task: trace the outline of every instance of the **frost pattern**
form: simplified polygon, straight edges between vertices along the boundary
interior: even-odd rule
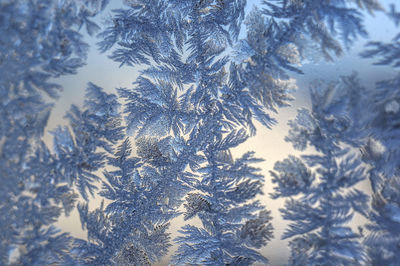
[[[124,7],[114,10],[105,28],[100,28],[91,19],[105,8],[107,0],[53,1],[6,1],[0,3],[0,87],[1,105],[0,138],[1,206],[0,264],[25,265],[150,265],[165,256],[172,243],[168,230],[171,220],[182,214],[178,208],[183,204],[185,221],[197,217],[201,222],[200,226],[184,225],[177,240],[178,249],[171,260],[173,264],[246,265],[269,262],[258,250],[273,238],[270,212],[256,199],[262,194],[264,179],[256,165],[262,161],[250,151],[235,159],[230,151],[256,133],[255,120],[270,129],[276,122],[270,114],[290,104],[295,85],[291,72],[301,73],[301,63],[310,61],[309,54],[331,60],[352,44],[357,37],[366,35],[360,10],[382,10],[376,0],[352,0],[268,1],[245,16],[246,0],[143,0],[125,1]],[[390,156],[396,156],[397,117],[399,97],[389,88],[399,88],[397,79],[380,83],[384,96],[376,96],[377,119],[367,119],[354,107],[363,105],[360,89],[355,76],[343,78],[339,86],[318,84],[312,94],[313,107],[311,111],[302,109],[292,125],[287,140],[300,150],[313,146],[320,154],[289,158],[277,164],[272,174],[277,187],[273,197],[296,197],[287,201],[284,218],[294,221],[283,237],[291,238],[292,263],[297,265],[312,264],[346,264],[367,261],[365,252],[356,233],[346,226],[355,211],[367,216],[366,195],[352,187],[367,176],[359,158],[351,158],[342,144],[361,148],[360,158],[372,165],[369,178],[374,185],[373,210],[368,216],[373,221],[369,228],[373,232],[365,242],[368,247],[383,235],[386,244],[378,255],[367,249],[372,261],[391,261],[398,253],[391,249],[397,240],[398,206],[396,197],[398,166]],[[57,97],[60,86],[49,82],[50,78],[75,73],[84,63],[89,48],[78,31],[83,26],[90,35],[101,29],[99,48],[122,66],[142,66],[142,71],[132,87],[118,89],[118,96],[106,93],[94,83],[88,83],[84,109],[73,105],[66,116],[69,124],[54,130],[53,152],[41,140],[52,107],[41,96]],[[63,213],[70,214],[79,196],[84,200],[77,205],[83,227],[88,234],[88,239],[76,239],[52,226]],[[374,43],[365,56],[384,56],[380,63],[397,65],[397,46]],[[106,200],[97,209],[89,210],[88,199],[96,193]],[[364,124],[373,125],[373,136],[366,136]],[[246,27],[245,39],[237,39],[243,23]],[[390,15],[397,23],[398,14],[393,6]]]
[[[288,122],[291,127],[287,141],[292,142],[294,147],[301,150],[311,146],[319,153],[308,155],[303,155],[299,158],[292,156],[280,162],[276,162],[274,169],[271,173],[277,186],[273,197],[289,197],[285,203],[285,208],[280,210],[284,219],[291,221],[282,238],[290,238],[291,256],[289,260],[289,265],[358,265],[368,262],[366,250],[361,241],[362,235],[356,232],[349,226],[356,212],[366,217],[368,216],[368,196],[354,186],[368,177],[367,171],[361,160],[361,155],[352,153],[345,145],[354,145],[353,137],[358,133],[350,118],[352,113],[346,105],[346,100],[351,92],[347,85],[357,81],[355,76],[342,77],[341,84],[329,84],[317,83],[311,92],[312,104],[312,110],[300,109],[296,120]],[[359,84],[357,87],[362,90]]]
[[[82,35],[76,30],[84,26],[89,34],[93,34],[99,28],[91,19],[105,8],[107,1],[5,1],[0,2],[0,114],[1,118],[0,127],[0,227],[3,232],[0,237],[0,265],[31,265],[70,264],[73,256],[70,252],[72,245],[72,237],[62,232],[53,225],[63,212],[66,216],[74,209],[77,195],[71,185],[76,181],[68,177],[68,173],[60,168],[61,161],[59,157],[51,152],[41,139],[53,105],[45,101],[45,97],[56,98],[61,87],[49,80],[62,75],[77,73],[77,69],[84,65],[89,45],[82,41]],[[71,140],[66,131],[62,131],[63,139],[59,139],[59,149],[70,149]],[[80,170],[86,167],[82,164]],[[85,178],[83,182],[88,182]]]

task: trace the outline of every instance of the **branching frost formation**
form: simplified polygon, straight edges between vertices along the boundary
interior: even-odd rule
[[[382,9],[376,0],[288,0],[264,1],[260,8],[255,8],[245,17],[246,0],[127,0],[123,8],[114,10],[106,26],[99,34],[99,49],[122,66],[143,67],[132,88],[118,88],[118,96],[106,93],[95,84],[89,83],[84,108],[72,106],[66,117],[70,125],[54,129],[53,152],[41,141],[52,106],[43,99],[44,94],[56,99],[60,87],[48,80],[62,75],[73,74],[83,65],[88,48],[78,30],[83,26],[91,36],[100,28],[90,19],[105,8],[107,1],[3,1],[0,5],[0,56],[1,116],[0,129],[1,215],[0,222],[3,233],[0,237],[0,265],[150,265],[165,256],[172,244],[169,230],[170,220],[182,214],[186,222],[196,217],[202,224],[183,226],[175,242],[179,247],[170,262],[175,265],[246,265],[269,262],[258,250],[274,237],[270,213],[257,199],[263,192],[264,178],[255,164],[262,162],[250,151],[235,159],[230,152],[256,133],[256,120],[268,129],[277,122],[270,114],[290,104],[295,86],[290,73],[302,73],[301,64],[319,56],[331,61],[360,36],[366,36],[361,10],[372,12]],[[396,113],[400,109],[393,89],[399,82],[395,79],[378,84],[385,93],[376,96],[377,117],[369,121],[357,108],[363,98],[356,76],[350,76],[337,85],[318,83],[312,93],[312,110],[300,110],[287,138],[299,150],[312,146],[317,153],[299,158],[292,156],[276,164],[272,176],[277,186],[272,198],[289,197],[282,212],[284,218],[292,221],[283,237],[289,238],[292,255],[289,262],[294,265],[355,265],[369,261],[395,261],[399,208],[396,204],[398,166],[381,151],[391,148],[396,155]],[[88,239],[76,239],[53,226],[62,213],[69,215],[79,196],[86,201],[77,205],[83,229],[88,233]],[[373,50],[365,51],[365,57],[382,56],[380,63],[396,65],[397,43],[395,38],[395,44],[372,43]],[[369,228],[373,233],[365,242],[367,250],[360,240],[361,235],[348,226],[356,212],[373,220]],[[374,185],[373,210],[368,212],[368,197],[354,186],[367,176]],[[105,200],[98,209],[89,210],[88,199],[96,193]],[[379,254],[368,247],[384,238],[387,243]],[[362,129],[363,124],[372,125],[379,140],[368,136]],[[353,155],[342,145],[363,147],[359,157]],[[393,7],[390,14],[397,24],[399,16]],[[360,160],[374,165],[368,171]]]

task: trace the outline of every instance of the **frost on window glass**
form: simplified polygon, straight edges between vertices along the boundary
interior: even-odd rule
[[[398,160],[400,153],[400,74],[381,79],[375,84],[366,84],[365,74],[349,73],[333,80],[322,76],[313,82],[302,82],[310,65],[341,61],[359,41],[368,36],[370,15],[382,15],[398,26],[400,19],[396,6],[374,0],[280,0],[258,1],[234,0],[129,0],[118,2],[99,0],[8,1],[0,1],[0,227],[0,265],[150,265],[168,262],[172,265],[243,265],[275,263],[273,256],[282,250],[271,250],[269,242],[284,239],[282,247],[289,250],[288,265],[397,265],[400,260],[400,167]],[[88,60],[89,49],[125,69],[132,70],[133,83],[126,87],[114,83],[110,89],[83,76],[87,85],[83,105],[73,104],[52,131],[48,129],[48,122],[57,105],[62,89],[71,89],[58,79],[67,75],[85,76],[82,67],[92,68]],[[293,152],[266,170],[271,157],[261,158],[259,150],[249,151],[251,141],[264,132],[273,132],[283,120],[281,109],[292,105],[300,109],[292,113],[282,138],[293,147]],[[358,57],[396,73],[400,65],[400,38],[395,33],[391,42],[370,39]],[[85,236],[79,237],[58,226],[58,220],[71,214],[78,216]],[[282,236],[274,227],[278,218],[287,221]],[[300,106],[296,97],[306,97],[311,104]],[[276,213],[278,199],[285,203]],[[54,142],[45,139],[48,133]],[[87,41],[96,39],[97,45]]]

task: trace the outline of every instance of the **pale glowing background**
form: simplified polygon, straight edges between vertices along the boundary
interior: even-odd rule
[[[386,67],[373,66],[369,60],[359,58],[358,53],[362,51],[366,40],[359,40],[346,55],[332,63],[321,62],[317,64],[303,65],[302,69],[306,75],[291,75],[297,79],[298,90],[295,94],[296,99],[291,107],[282,109],[276,117],[279,124],[269,130],[259,125],[257,135],[233,151],[233,156],[238,156],[248,151],[255,151],[257,157],[264,158],[265,162],[258,164],[265,176],[265,195],[260,199],[272,212],[275,238],[261,252],[270,259],[271,265],[282,265],[286,263],[289,253],[286,241],[281,241],[280,237],[286,226],[286,222],[282,220],[278,209],[283,207],[283,201],[270,199],[269,194],[273,189],[269,172],[276,161],[284,159],[290,154],[299,154],[284,139],[288,132],[287,121],[295,117],[297,108],[309,106],[308,83],[316,79],[322,79],[334,81],[343,75],[349,75],[355,70],[359,73],[363,86],[372,86],[378,80],[394,75],[394,71]],[[80,69],[77,75],[65,77],[55,80],[65,88],[56,104],[49,121],[48,131],[53,129],[58,125],[67,124],[63,117],[71,104],[82,106],[86,85],[90,81],[110,92],[115,92],[115,88],[124,87],[131,88],[138,74],[137,69],[125,66],[119,69],[119,64],[114,62],[107,58],[107,54],[100,54],[96,49],[96,38],[85,35],[85,39],[91,46],[86,66]],[[389,41],[397,32],[392,22],[382,13],[377,13],[373,18],[366,13],[366,27],[370,35],[371,40]],[[81,228],[78,214],[76,210],[68,217],[62,217],[57,224],[64,230],[79,238],[86,238],[86,234]],[[176,236],[177,229],[185,223],[180,217],[171,222],[172,237]],[[103,15],[109,15],[111,10],[121,6],[122,0],[113,0]],[[99,205],[99,200],[95,199],[90,202],[90,206],[94,208]],[[247,11],[249,11],[254,3],[258,3],[258,0],[248,1]],[[48,145],[52,143],[50,134],[46,133],[45,140]],[[386,8],[396,0],[381,1]],[[165,257],[158,265],[166,265],[169,257]],[[170,255],[174,252],[175,248],[171,248]],[[369,190],[366,182],[364,189]],[[96,20],[101,24],[102,19]]]

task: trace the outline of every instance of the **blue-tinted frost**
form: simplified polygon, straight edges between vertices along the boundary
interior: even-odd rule
[[[107,1],[1,1],[0,6],[0,182],[0,228],[0,265],[149,265],[162,259],[174,242],[178,247],[170,262],[174,265],[246,265],[269,262],[260,251],[273,237],[270,211],[256,198],[263,193],[264,178],[258,167],[262,161],[252,151],[236,157],[230,152],[256,133],[255,120],[269,129],[277,122],[270,114],[290,104],[295,86],[291,73],[302,73],[301,64],[310,60],[308,54],[332,60],[366,32],[363,25],[362,10],[371,12],[383,9],[376,0],[352,0],[266,1],[245,16],[246,0],[145,0],[125,1],[125,6],[113,11],[105,27],[99,27],[91,19],[106,7]],[[396,265],[398,254],[400,210],[399,206],[398,123],[400,81],[396,78],[378,83],[376,90],[368,91],[360,85],[356,75],[351,75],[334,84],[316,83],[311,94],[312,108],[300,110],[296,119],[291,121],[287,140],[297,149],[315,148],[316,153],[296,157],[292,156],[276,164],[271,174],[276,187],[273,198],[289,197],[282,212],[283,218],[291,221],[283,236],[290,239],[290,265],[354,265],[371,262],[375,265]],[[89,83],[83,109],[73,105],[66,115],[69,125],[53,130],[54,142],[51,150],[43,143],[42,138],[52,106],[42,96],[57,97],[60,86],[49,82],[50,78],[74,73],[84,64],[89,46],[81,40],[80,28],[85,28],[90,35],[100,31],[98,48],[122,66],[142,66],[140,74],[131,88],[118,88],[118,95],[106,93],[95,84]],[[67,215],[77,206],[88,239],[77,239],[56,229],[54,224],[63,213]],[[362,54],[366,57],[379,57],[379,64],[398,66],[398,37],[389,44],[375,42]],[[179,237],[172,241],[169,230],[170,221],[181,214],[187,222],[196,217],[201,223],[182,226]],[[356,212],[370,219],[368,237],[362,242],[363,231],[354,232],[349,224]],[[373,188],[372,209],[368,210],[368,196],[354,186],[368,178]],[[90,210],[88,202],[94,193],[105,200],[98,209]],[[393,6],[388,15],[398,24],[399,14]],[[375,116],[365,116],[366,105],[374,111]],[[241,29],[246,33],[243,39],[238,39]],[[85,201],[76,205],[78,197]]]

